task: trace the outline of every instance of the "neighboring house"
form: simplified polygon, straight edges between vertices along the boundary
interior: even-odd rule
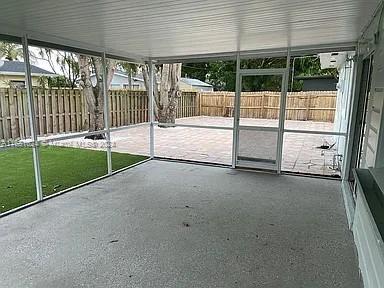
[[[24,62],[20,61],[16,61],[0,60],[0,88],[25,88],[25,69]],[[40,86],[39,78],[42,76],[49,76],[47,77],[57,76],[56,74],[41,68],[34,65],[31,65],[32,86]]]
[[[298,76],[293,79],[298,80],[302,80],[303,82],[303,86],[302,91],[336,91],[337,87],[338,79],[331,75],[320,75],[316,76]]]
[[[131,77],[131,84],[129,84],[129,76],[126,72],[120,71],[116,71],[113,76],[109,89],[126,89],[141,90],[145,90],[145,86],[143,78],[140,76],[135,76]],[[197,79],[187,78],[181,78],[180,85],[180,89],[183,91],[199,91],[197,92],[206,91],[213,91],[213,86],[207,83],[201,81]],[[94,86],[96,82],[95,74],[91,74],[91,81]]]
[[[113,77],[109,88],[112,89],[128,89],[141,90],[145,90],[145,87],[143,79],[135,76],[131,76],[131,83],[129,83],[129,76],[126,72],[120,71],[115,71],[115,72]],[[96,83],[96,78],[95,74],[91,74],[91,81],[94,86]]]

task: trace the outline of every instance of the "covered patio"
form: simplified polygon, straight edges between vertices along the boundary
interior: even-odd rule
[[[8,93],[8,107],[0,100],[3,130],[23,125],[28,135],[0,143],[4,177],[0,183],[1,201],[15,200],[0,215],[0,286],[11,287],[290,287],[384,287],[384,195],[384,69],[384,9],[382,0],[284,1],[245,0],[169,1],[70,0],[53,3],[36,0],[16,1],[1,3],[0,40],[20,45],[25,69],[21,83],[27,93]],[[175,119],[182,64],[232,61],[234,67],[227,71],[235,88],[231,103],[218,106],[221,117],[193,117]],[[293,91],[295,60],[316,57],[322,69],[336,69],[338,78],[335,107],[312,107],[309,95],[305,106],[287,108],[289,90]],[[65,51],[79,57],[74,67],[80,71],[73,81],[75,92],[48,94],[42,91],[38,102],[32,81],[32,47]],[[134,98],[143,117],[133,123],[111,126],[111,113],[120,109],[110,104],[109,79],[119,61],[140,66],[146,93]],[[261,92],[267,79],[274,83],[272,101],[260,94],[260,102],[247,103],[244,92]],[[335,109],[334,123],[314,122],[310,115],[325,109]],[[305,121],[290,120],[289,115],[295,109],[306,112]],[[81,94],[90,93],[85,106],[81,106]],[[270,59],[270,65],[261,67],[256,63],[260,60]],[[260,87],[243,85],[261,78]],[[202,110],[196,96],[192,111]],[[40,133],[50,125],[55,128],[53,133]],[[71,129],[67,130],[61,119],[69,119]],[[319,54],[326,54],[328,60],[322,64]],[[264,120],[252,110],[265,114]]]

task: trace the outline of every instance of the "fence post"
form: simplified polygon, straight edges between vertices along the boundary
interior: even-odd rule
[[[0,104],[2,119],[2,130],[3,134],[2,137],[4,140],[8,140],[10,138],[8,134],[8,129],[7,116],[5,107],[6,101],[7,93],[9,93],[9,89],[1,89],[0,91],[5,93],[1,93],[0,96]]]
[[[19,128],[19,137],[25,139],[26,137],[24,126],[24,117],[22,107],[23,99],[24,93],[23,95],[23,90],[19,89],[17,92],[17,109]],[[0,138],[1,140],[1,135]]]
[[[33,152],[33,158],[35,178],[36,191],[37,195],[37,200],[40,201],[43,199],[41,176],[40,164],[39,145],[36,132],[36,116],[34,104],[33,94],[32,87],[31,68],[29,58],[28,40],[26,34],[22,39],[23,53],[25,69],[25,81],[27,92],[28,104],[29,116],[30,128],[33,144],[32,150]]]
[[[226,92],[223,93],[222,104],[222,116],[225,117],[226,113]]]
[[[306,121],[309,120],[310,116],[309,118],[310,110],[310,106],[311,102],[310,104],[311,101],[310,94],[307,95],[306,104],[306,115],[305,119]]]
[[[14,89],[10,89],[9,98],[9,112],[11,127],[11,138],[16,138],[19,136],[18,133],[16,120],[17,118],[17,109],[16,107],[17,103],[15,100],[15,96],[17,92],[18,91]]]
[[[265,109],[264,105],[265,99],[265,94],[264,91],[262,95],[261,106],[261,112],[262,118],[266,119],[264,118],[266,118],[265,115],[266,117],[265,113]]]

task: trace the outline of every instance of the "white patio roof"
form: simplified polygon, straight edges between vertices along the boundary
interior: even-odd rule
[[[32,39],[112,54],[125,57],[149,57],[156,58],[206,54],[265,49],[280,49],[288,47],[313,46],[356,42],[364,27],[368,24],[379,4],[380,0],[214,0],[85,0],[68,0],[62,1],[36,0],[1,1],[0,34],[19,36],[27,33]]]

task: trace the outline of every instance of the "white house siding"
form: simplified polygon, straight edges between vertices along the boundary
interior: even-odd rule
[[[111,89],[127,89],[129,84],[128,80],[128,76],[119,74],[115,74],[113,78],[112,79],[111,85]],[[133,89],[144,90],[145,88],[144,82],[141,80],[137,80],[137,78],[133,77],[132,76],[131,89]]]
[[[128,80],[128,76],[122,74],[116,73],[115,73],[113,77],[109,88],[112,89],[128,89],[128,84],[129,84]],[[131,82],[132,88],[130,89],[141,90],[145,90],[145,88],[144,81],[135,77],[132,77],[132,84]],[[95,75],[91,75],[91,81],[94,86],[96,83],[96,79]]]
[[[377,32],[379,21],[378,17],[376,17],[375,21],[372,22],[365,36],[365,39],[369,39],[368,43],[361,52],[363,54],[367,54],[373,49],[375,49],[374,55],[371,87],[368,101],[367,126],[365,137],[365,141],[362,154],[362,164],[363,168],[370,167],[375,167],[377,168],[384,167],[384,114],[383,114],[384,98],[384,21],[381,21],[381,25],[380,29],[379,38],[376,44],[370,40],[375,38],[373,35]]]
[[[126,84],[128,83],[128,79],[127,76],[123,76],[118,74],[114,74],[114,75],[111,82],[110,88],[115,88],[120,89],[124,88],[124,84]]]

